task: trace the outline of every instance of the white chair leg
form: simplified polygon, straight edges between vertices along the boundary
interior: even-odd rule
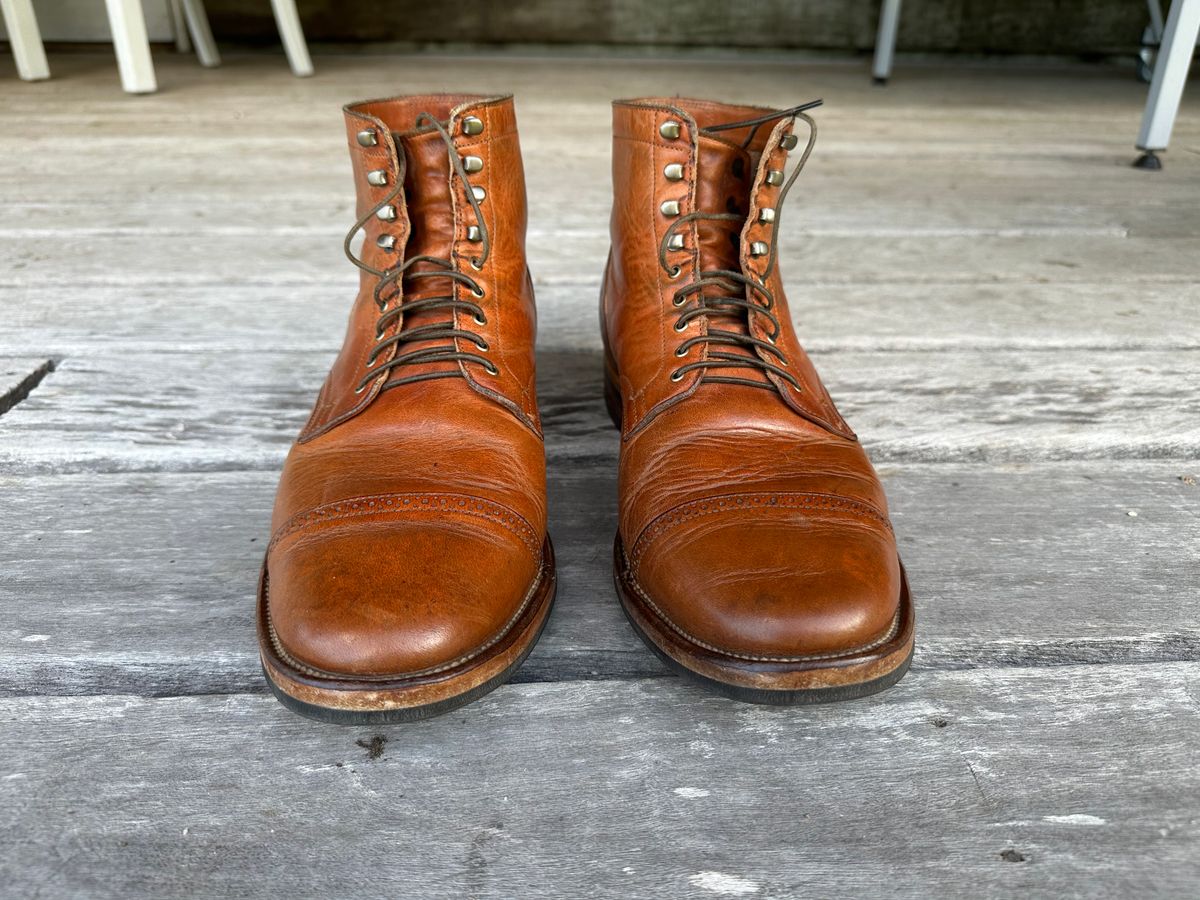
[[[1160,43],[1163,35],[1164,25],[1161,3],[1160,0],[1147,0],[1147,9],[1150,20],[1150,27],[1153,38],[1156,43]]]
[[[1146,152],[1134,164],[1140,168],[1157,169],[1162,167],[1154,151],[1166,150],[1181,99],[1197,38],[1200,33],[1200,0],[1174,0],[1168,15],[1136,147]]]
[[[313,69],[296,6],[294,0],[271,0],[273,12],[289,64],[294,75],[302,77],[312,75]]]
[[[153,93],[157,88],[143,11],[140,0],[106,0],[106,6],[122,83],[124,90],[130,93]]]
[[[181,0],[183,10],[192,39],[195,45],[198,58],[202,66],[209,67],[219,66],[221,61],[209,24],[203,0]]]
[[[875,83],[881,85],[886,83],[891,74],[895,49],[901,5],[901,0],[883,0],[880,13],[873,65],[873,78]]]
[[[0,6],[19,77],[27,81],[46,79],[50,77],[49,69],[31,0],[0,0]]]
[[[172,23],[172,32],[175,40],[176,52],[181,53],[189,53],[191,49],[191,43],[182,5],[182,0],[169,0],[168,4]]]

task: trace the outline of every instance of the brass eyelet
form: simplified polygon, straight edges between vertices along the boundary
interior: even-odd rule
[[[478,289],[472,289],[471,293],[473,297],[479,298],[483,298],[487,295],[484,290],[476,288]]]
[[[684,376],[684,374],[681,370],[677,369],[670,374],[670,380],[673,382],[677,382],[681,381]]]
[[[688,352],[688,349],[682,345],[675,350],[675,356],[681,358],[686,356]]]
[[[674,280],[678,278],[682,273],[682,267],[677,265],[672,268],[674,269],[668,270],[668,277],[670,280]]]
[[[486,325],[488,321],[486,316],[475,314],[472,316],[474,323],[480,326]]]
[[[489,343],[486,341],[476,341],[476,346],[479,351],[485,353],[489,351],[490,347]]]
[[[674,330],[681,333],[686,330],[688,323],[681,319],[676,322],[674,326]]]
[[[680,295],[675,295],[673,298],[672,303],[674,307],[680,307],[684,305],[687,301],[686,296]]]
[[[489,375],[494,376],[499,376],[499,369],[494,365],[488,362],[485,368]]]
[[[483,263],[477,257],[473,257],[468,261],[474,270],[478,271],[482,271],[483,267]]]

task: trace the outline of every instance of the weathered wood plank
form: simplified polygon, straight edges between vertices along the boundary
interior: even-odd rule
[[[1050,235],[998,236],[950,235],[938,238],[936,255],[925,236],[795,235],[781,242],[780,263],[793,279],[809,284],[912,283],[976,282],[1018,284],[1032,282],[1195,283],[1195,259],[1200,258],[1200,239],[1190,235],[1171,238],[1124,238],[1112,235]],[[145,238],[117,234],[101,242],[79,246],[73,254],[71,284],[77,291],[93,283],[120,286],[157,286],[165,289],[182,283],[210,285],[236,283],[304,284],[343,276],[346,265],[340,242],[301,234],[285,240],[248,240],[243,236],[202,233],[187,241],[188,252],[158,254],[148,264]],[[603,271],[609,243],[606,234],[566,232],[554,235],[530,235],[529,260],[535,283],[574,283]],[[11,238],[0,249],[0,288],[42,287],[50,276],[46,238]],[[198,272],[196,259],[205,260]]]
[[[180,148],[178,138],[140,139],[135,152],[147,161],[135,171],[113,170],[113,160],[132,151],[129,137],[93,142],[90,154],[72,167],[70,197],[48,197],[42,184],[30,181],[21,170],[0,174],[0,236],[60,238],[68,221],[74,239],[96,240],[114,234],[186,241],[198,232],[273,240],[311,233],[336,242],[354,219],[348,160],[343,158],[340,130],[330,126],[324,148],[317,134],[290,140],[289,179],[278,178],[277,141],[223,139],[199,136]],[[1012,161],[974,158],[947,160],[919,158],[903,162],[904,178],[896,178],[894,164],[856,157],[822,142],[787,205],[784,230],[789,234],[894,236],[903,233],[930,236],[1171,234],[1187,227],[1188,208],[1178,200],[1200,172],[1200,163],[1172,166],[1150,181],[1138,170],[1104,161],[1038,159],[1015,166]],[[567,231],[605,232],[609,213],[610,140],[601,135],[585,147],[553,130],[553,123],[535,120],[524,130],[530,224],[535,237]],[[78,207],[108,203],[113,191],[130,197],[100,221],[78,221]],[[52,152],[50,144],[0,138],[0,154]],[[152,196],[141,193],[147,179],[155,185]],[[304,193],[296,195],[293,181],[304,183]],[[203,181],[193,177],[197,169],[207,173]]]
[[[998,197],[974,196],[957,198],[929,210],[929,194],[886,200],[872,200],[864,193],[823,192],[788,209],[786,229],[792,235],[836,237],[861,235],[884,238],[903,234],[930,237],[1100,236],[1111,237],[1177,232],[1187,216],[1176,204],[1126,201],[1107,204],[1037,200],[1022,206],[1022,216],[1003,216],[1009,201]],[[242,201],[249,187],[223,198],[207,197],[220,203],[222,223],[212,222],[211,207],[198,206],[199,198],[173,193],[154,206],[131,206],[110,225],[72,229],[73,237],[99,243],[117,236],[166,241],[192,241],[199,233],[273,242],[303,236],[340,244],[354,218],[351,185],[343,184],[325,200],[294,201],[284,196],[255,202]],[[595,237],[606,237],[611,198],[601,180],[592,190],[567,192],[561,189],[529,196],[530,240],[535,243],[572,231]],[[64,219],[73,216],[70,206],[15,203],[0,211],[0,237],[57,239],[62,236]],[[274,205],[276,200],[289,206],[289,218],[282,222]],[[806,188],[821,192],[820,185],[806,183]],[[569,203],[567,212],[557,208]]]
[[[949,132],[978,143],[980,122],[1008,125],[1012,152],[1037,153],[1044,137],[1071,153],[1083,141],[1109,140],[1114,122],[1128,115],[1135,124],[1145,99],[1145,88],[1125,70],[1091,66],[978,66],[962,60],[940,65],[911,66],[884,92],[872,87],[864,64],[760,53],[629,59],[615,65],[612,54],[587,57],[572,51],[535,57],[470,50],[463,52],[409,54],[389,52],[322,55],[319,80],[298,83],[272,55],[229,53],[221,68],[197,73],[193,59],[164,56],[155,62],[163,90],[132,105],[112,90],[112,79],[91,77],[96,71],[111,71],[111,56],[102,52],[56,58],[54,79],[34,85],[14,85],[5,92],[15,134],[36,134],[36,123],[65,124],[100,133],[149,120],[203,131],[217,125],[244,134],[275,128],[283,138],[336,117],[338,108],[348,100],[406,92],[473,91],[515,93],[523,110],[555,110],[565,125],[574,125],[574,111],[615,98],[662,94],[665,85],[679,94],[785,106],[818,94],[827,100],[821,117],[851,120],[865,133],[889,134],[906,125],[914,148],[936,153],[938,139]],[[1176,135],[1195,137],[1197,98],[1185,93]]]
[[[894,284],[794,286],[793,317],[804,345],[811,351],[976,349],[1019,350],[1187,349],[1200,347],[1200,283],[1123,285],[1103,283],[1006,285],[968,283],[932,285]],[[214,287],[105,286],[88,288],[88,315],[64,317],[60,288],[47,286],[21,291],[21,303],[9,306],[0,325],[0,354],[24,355],[33,350],[58,357],[117,352],[134,355],[171,349],[174,353],[247,352],[281,346],[293,351],[329,355],[336,352],[357,282],[345,271],[341,280],[309,285],[233,285]],[[596,314],[600,273],[576,284],[541,285],[537,292],[539,346],[548,351],[600,351],[601,343]]]
[[[813,354],[836,400],[878,461],[1013,461],[1051,459],[1147,458],[1195,459],[1200,453],[1200,397],[1189,387],[1200,367],[1200,350],[1106,351],[1101,357],[1088,350],[1008,351],[942,349],[933,351],[853,351]],[[26,401],[8,413],[0,425],[0,461],[10,472],[135,471],[277,467],[308,414],[332,354],[283,352],[266,347],[256,352],[97,354],[66,358]],[[539,357],[540,404],[548,433],[548,454],[553,459],[591,457],[610,440],[611,425],[601,399],[601,357],[595,352],[545,351]]]
[[[15,896],[64,897],[322,896],[521,897],[889,896],[1174,897],[1191,895],[1200,876],[1200,773],[1195,752],[1200,666],[1192,664],[913,674],[896,688],[867,702],[782,710],[733,704],[671,680],[509,686],[444,719],[385,729],[340,728],[303,721],[265,697],[135,699],[132,697],[0,699],[0,797],[4,828],[6,889]]]
[[[994,115],[954,117],[924,123],[928,130],[905,131],[906,118],[926,113],[915,105],[906,108],[869,109],[856,102],[840,116],[827,107],[819,114],[821,135],[805,184],[829,177],[842,163],[879,176],[881,167],[897,167],[907,175],[927,173],[936,181],[959,171],[964,177],[955,186],[969,188],[970,166],[979,166],[980,187],[1006,175],[1017,189],[1043,172],[1068,201],[1088,177],[1102,177],[1118,190],[1132,189],[1141,178],[1151,200],[1167,185],[1184,186],[1199,164],[1194,158],[1200,132],[1182,117],[1172,139],[1175,166],[1155,176],[1128,172],[1128,137],[1119,132],[1096,133],[1101,122],[1064,120],[1060,113],[1047,114],[1039,126]],[[235,111],[202,122],[189,115],[177,120],[171,108],[125,121],[119,108],[109,117],[77,122],[75,116],[56,123],[60,128],[79,124],[98,137],[102,158],[106,144],[115,148],[131,129],[167,124],[184,133],[195,127],[195,150],[156,144],[152,138],[130,135],[125,146],[151,153],[158,150],[184,164],[215,167],[203,175],[220,191],[236,187],[248,188],[265,179],[267,189],[280,190],[303,179],[304,192],[286,191],[290,200],[299,201],[333,191],[340,200],[348,171],[339,110],[350,94],[329,97],[318,116],[297,113],[299,117],[269,125],[284,133],[269,141],[231,135],[231,144],[210,144],[213,129],[238,127]],[[584,105],[578,115],[559,107],[532,108],[517,95],[523,155],[530,183],[554,187],[552,174],[602,171],[611,157],[611,98],[628,94],[610,94]],[[10,172],[0,173],[5,199],[31,204],[70,203],[70,197],[22,183]],[[204,196],[198,184],[189,185],[169,160],[146,160],[149,173],[163,180],[163,186],[190,198]],[[10,132],[14,147],[52,151],[53,143],[39,144],[45,132],[15,121]],[[715,98],[770,106],[770,97],[749,93],[738,98],[718,88],[706,90]],[[1138,103],[1131,103],[1124,112],[1106,114],[1109,127],[1116,116],[1138,119]],[[81,177],[78,185],[86,199],[99,195],[97,184]],[[795,94],[776,97],[774,104],[783,108],[810,97]],[[92,162],[83,162],[79,175],[98,176],[101,170]],[[114,172],[117,184],[138,184],[130,173]],[[283,156],[289,159],[288,177],[284,179],[276,162]],[[216,165],[244,165],[242,172],[224,171]],[[1104,197],[1093,196],[1091,202],[1107,204]],[[289,168],[294,158],[297,178]],[[1035,199],[1047,202],[1046,191]],[[1145,183],[1150,176],[1163,182]],[[889,191],[904,191],[893,183]],[[129,198],[142,199],[144,190]]]
[[[1188,538],[1200,529],[1200,488],[1179,476],[1200,477],[1194,465],[1105,463],[993,468],[951,465],[884,467],[883,472],[917,604],[920,633],[915,666],[924,669],[1200,659],[1200,595],[1195,590],[1200,544]],[[276,481],[275,472],[232,472],[220,474],[64,476],[0,479],[6,502],[0,509],[0,571],[0,694],[61,693],[197,694],[263,690],[254,641],[253,597]],[[560,597],[542,641],[517,677],[522,681],[633,677],[662,671],[624,622],[610,583],[616,501],[614,441],[609,440],[589,466],[553,466],[550,473],[551,528],[560,568]]]
[[[795,286],[792,316],[805,347],[820,354],[846,350],[938,350],[942,349],[1021,350],[1193,349],[1200,346],[1200,283],[1123,285],[1105,283],[1008,285],[967,283],[932,285],[892,284]],[[0,354],[23,355],[33,350],[57,357],[116,352],[133,355],[170,349],[176,353],[265,350],[286,343],[287,350],[328,355],[336,353],[357,283],[348,271],[340,281],[309,285],[233,285],[218,287],[105,286],[88,288],[89,314],[64,317],[61,290],[47,286],[25,290],[0,323]],[[546,351],[599,351],[602,343],[596,321],[599,272],[589,281],[538,286],[538,345]]]
[[[822,142],[801,190],[812,200],[792,226],[824,235],[909,233],[933,236],[1008,234],[1174,234],[1187,205],[1173,202],[1200,172],[1200,159],[1184,154],[1152,179],[1127,167],[1128,140],[1106,126],[1123,112],[1135,120],[1142,98],[1136,87],[1117,75],[1051,81],[1010,74],[1021,99],[968,71],[940,83],[927,77],[884,93],[866,90],[860,71],[823,65],[802,70],[806,79],[831,89]],[[98,118],[81,121],[73,105],[69,126],[86,133],[89,150],[54,178],[55,192],[17,166],[0,173],[12,237],[28,229],[53,240],[67,230],[94,243],[98,229],[147,228],[162,239],[188,240],[198,229],[220,229],[230,237],[335,233],[349,206],[337,106],[364,88],[362,67],[349,60],[333,60],[320,85],[298,86],[261,59],[246,62],[270,81],[261,95],[239,74],[236,95],[225,94],[223,71],[201,73],[206,80],[185,111],[165,96],[148,98],[138,107],[113,102],[107,85],[72,84],[73,102],[82,88]],[[622,73],[591,61],[564,68],[564,94],[548,99],[527,61],[497,60],[497,89],[511,90],[510,76],[518,80],[534,224],[549,234],[580,228],[601,231],[607,216],[609,98],[661,87],[661,77],[637,65]],[[28,101],[30,116],[16,115],[0,141],[0,155],[54,158],[59,140],[45,124],[54,111],[44,95],[59,90],[53,82],[13,92],[14,111]],[[721,67],[720,88],[759,102],[794,103],[776,78],[762,78],[781,66],[743,63]],[[481,87],[454,59],[391,59],[403,77],[380,73],[379,93],[405,82],[418,90],[426,78],[440,90],[456,78]],[[702,95],[714,90],[712,65],[690,63],[672,73]],[[1177,127],[1176,147],[1198,134],[1185,114]],[[97,225],[76,211],[101,204],[107,213]],[[132,153],[140,160],[136,170],[120,164]],[[244,122],[246,106],[256,109],[252,127]],[[113,193],[129,198],[114,209]],[[280,157],[287,158],[286,178],[281,175]],[[899,179],[892,161],[904,166]]]
[[[1142,238],[1105,235],[1024,235],[988,237],[957,234],[937,238],[937,255],[930,255],[930,239],[924,236],[792,235],[781,241],[780,259],[785,273],[805,284],[951,283],[1108,282],[1134,285],[1142,283],[1195,283],[1200,239],[1194,236]],[[283,240],[257,240],[249,237],[199,233],[186,241],[188,252],[174,252],[168,241],[148,265],[145,238],[119,234],[91,241],[76,254],[70,275],[72,290],[84,290],[91,284],[170,288],[175,285],[304,284],[344,277],[346,264],[339,241],[302,234]],[[608,236],[598,232],[531,236],[530,264],[536,284],[578,283],[580,277],[599,278],[608,252]],[[0,288],[17,289],[41,286],[62,273],[51,273],[47,239],[14,237],[0,244]]]
[[[1029,150],[1040,135],[1019,132],[1020,124],[995,115],[950,117],[923,126],[904,122],[905,112],[890,107],[869,112],[825,106],[815,114],[821,134],[801,184],[855,192],[877,183],[884,199],[910,197],[937,183],[952,185],[956,193],[977,192],[985,196],[1008,183],[1020,199],[1038,203],[1082,201],[1106,208],[1141,185],[1147,199],[1154,202],[1176,187],[1187,185],[1187,174],[1200,164],[1183,153],[1178,166],[1152,176],[1118,165],[1116,155],[1126,142],[1112,132],[1099,133],[1096,122],[1075,121],[1064,126],[1088,129],[1074,143],[1061,144],[1063,123],[1046,118],[1039,128],[1055,127],[1060,136],[1056,154]],[[134,150],[147,156],[138,168],[155,180],[120,204],[151,210],[156,199],[205,197],[204,184],[213,186],[216,201],[249,203],[235,192],[253,189],[302,205],[328,199],[341,200],[351,176],[340,101],[306,97],[284,107],[309,117],[306,122],[274,123],[283,133],[240,130],[213,132],[215,124],[190,118],[176,129],[188,136],[185,144],[152,130],[132,134],[129,122],[97,122],[87,130],[89,153],[57,176],[78,186],[84,199],[103,195],[103,185],[92,180],[104,173],[118,186],[138,184],[136,170],[105,171],[105,164]],[[558,180],[567,173],[607,177],[611,156],[611,97],[573,103],[565,108],[515,97],[527,179],[560,192],[589,187],[586,178],[567,185]],[[28,183],[12,168],[0,172],[5,202],[41,208],[70,205],[71,198]],[[30,124],[15,123],[0,136],[0,152],[50,155],[61,146],[54,137]],[[1178,124],[1185,144],[1200,138],[1200,127],[1181,117]],[[1087,193],[1087,182],[1101,175],[1116,194]],[[1052,192],[1034,190],[1039,179],[1055,178]],[[781,96],[782,107],[799,99],[794,96]],[[204,167],[202,182],[191,167]],[[935,142],[924,153],[922,139]],[[286,177],[278,161],[287,157]],[[145,124],[158,116],[142,113]],[[282,226],[277,210],[273,225]],[[903,168],[889,168],[889,159]]]
[[[117,92],[109,55],[65,56],[52,83],[0,81],[6,124],[0,139],[0,354],[65,363],[0,422],[0,893],[45,897],[419,894],[423,896],[944,896],[1186,896],[1200,881],[1200,777],[1194,745],[1200,722],[1200,508],[1196,205],[1200,155],[1200,95],[1186,97],[1165,172],[1149,177],[1126,167],[1145,89],[1125,74],[914,68],[884,92],[871,89],[862,67],[711,59],[658,62],[473,60],[362,54],[321,59],[318,79],[294,80],[278,58],[229,55],[222,70],[199,71],[189,59],[158,59],[164,93],[132,102]],[[531,193],[531,256],[541,300],[543,404],[550,437],[552,524],[563,590],[544,639],[511,686],[445,720],[381,732],[313,726],[259,695],[251,599],[279,462],[307,410],[341,333],[353,273],[337,248],[349,207],[337,107],[351,97],[392,94],[402,90],[516,90]],[[827,709],[767,710],[724,703],[667,677],[621,619],[607,570],[615,500],[615,438],[601,410],[594,302],[606,245],[609,98],[663,91],[781,104],[824,93],[820,150],[785,218],[784,263],[802,336],[882,467],[919,609],[919,651],[912,675],[880,699]]]

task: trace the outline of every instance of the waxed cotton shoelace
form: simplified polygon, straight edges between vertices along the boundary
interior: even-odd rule
[[[690,371],[701,370],[703,381],[741,384],[774,390],[774,383],[728,375],[710,374],[710,370],[756,368],[785,380],[798,391],[802,390],[800,382],[784,368],[787,360],[774,344],[782,327],[774,311],[775,299],[765,283],[774,268],[778,250],[779,221],[787,194],[803,169],[814,147],[817,133],[816,123],[805,111],[821,105],[823,101],[816,100],[791,108],[750,119],[709,126],[700,130],[702,135],[751,127],[741,149],[747,149],[761,125],[791,116],[805,121],[809,127],[809,138],[804,151],[779,194],[766,265],[760,282],[741,272],[725,269],[702,270],[694,280],[678,289],[673,296],[673,305],[681,309],[674,326],[681,332],[691,320],[701,317],[737,317],[748,326],[753,315],[763,315],[771,325],[767,341],[754,337],[749,328],[745,332],[711,328],[705,334],[687,339],[675,351],[681,358],[695,345],[722,345],[750,350],[743,354],[709,349],[703,359],[680,366],[671,373],[672,380],[678,381]],[[681,267],[671,265],[667,256],[671,239],[681,227],[695,221],[745,223],[745,217],[735,213],[712,213],[697,211],[678,217],[665,231],[658,253],[660,266],[672,277],[678,276]],[[705,294],[706,288],[715,288],[728,293],[710,296]],[[775,358],[775,363],[756,354],[756,349]],[[733,296],[739,285],[743,288],[741,296]],[[693,294],[697,299],[693,305],[686,305]]]
[[[355,389],[359,394],[384,372],[390,373],[405,366],[446,362],[461,362],[482,365],[492,376],[499,373],[491,361],[476,353],[458,350],[453,341],[460,339],[472,342],[481,353],[488,351],[488,344],[481,335],[456,327],[453,319],[409,329],[402,326],[397,333],[385,339],[383,335],[398,316],[433,310],[461,310],[471,313],[475,324],[486,325],[487,319],[481,305],[449,294],[408,301],[402,299],[403,291],[399,288],[393,295],[398,301],[389,308],[389,298],[383,296],[388,287],[430,278],[445,278],[468,289],[473,297],[481,299],[485,293],[471,276],[458,270],[454,260],[426,255],[416,255],[389,269],[375,269],[354,254],[350,246],[354,237],[378,211],[393,203],[403,191],[407,162],[403,150],[398,155],[399,170],[393,190],[359,219],[346,235],[343,247],[346,257],[358,268],[378,278],[372,294],[380,312],[376,325],[376,343],[367,360],[368,369]],[[481,269],[490,254],[491,243],[485,220],[466,171],[447,128],[429,113],[423,112],[415,118],[418,129],[425,124],[445,142],[453,172],[462,180],[480,232],[481,252],[469,260],[474,269]],[[391,378],[382,385],[381,390],[416,381],[464,375],[460,367],[451,370],[427,372]],[[404,345],[418,341],[444,341],[449,342],[407,352],[399,352]],[[394,345],[398,351],[394,357],[376,366],[377,357]],[[422,262],[437,268],[413,272],[411,267]]]

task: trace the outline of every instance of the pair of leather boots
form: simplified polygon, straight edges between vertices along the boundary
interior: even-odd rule
[[[258,627],[263,667],[275,695],[292,710],[326,721],[358,723],[412,720],[458,707],[503,683],[527,656],[546,622],[556,590],[555,558],[547,530],[545,457],[534,383],[535,306],[525,255],[526,197],[512,98],[429,94],[355,103],[344,108],[359,217],[346,242],[347,254],[362,271],[346,339],[282,473],[259,590]],[[816,136],[805,106],[784,110],[653,97],[614,103],[612,247],[600,299],[608,408],[620,429],[619,526],[613,554],[617,595],[634,629],[669,666],[737,699],[773,704],[861,697],[899,681],[911,658],[915,620],[881,485],[858,440],[837,411],[794,333],[780,277],[776,237],[780,207]]]

